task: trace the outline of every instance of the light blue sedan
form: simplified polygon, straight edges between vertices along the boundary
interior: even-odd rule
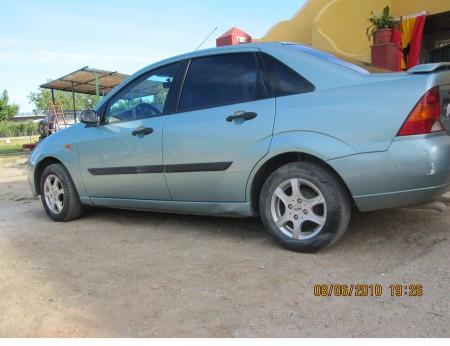
[[[421,65],[405,73],[372,74],[361,68],[332,56],[301,45],[282,43],[261,43],[212,49],[182,55],[152,65],[138,72],[112,91],[95,109],[82,113],[82,123],[46,138],[32,153],[28,163],[30,187],[34,195],[39,195],[49,217],[56,221],[68,221],[80,217],[84,205],[167,212],[245,217],[260,216],[265,228],[279,243],[294,251],[313,252],[329,246],[338,240],[348,227],[353,207],[366,211],[415,205],[437,199],[450,189],[450,64]]]

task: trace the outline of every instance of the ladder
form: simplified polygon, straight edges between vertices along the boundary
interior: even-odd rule
[[[61,128],[63,125],[65,129],[66,127],[67,129],[67,124],[63,109],[60,104],[51,102],[49,102],[48,107],[47,119],[48,129],[48,133],[49,135],[53,133],[58,132]]]

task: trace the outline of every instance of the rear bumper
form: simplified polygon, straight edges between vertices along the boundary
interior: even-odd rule
[[[358,208],[363,211],[401,207],[427,202],[438,198],[450,190],[450,136],[442,134],[433,135],[404,137],[395,139],[388,151],[382,152],[360,154],[329,161],[330,165],[337,171],[347,185]]]
[[[390,193],[361,196],[354,196],[355,205],[362,211],[367,211],[402,207],[416,205],[435,200],[447,193],[450,189],[450,184],[445,184],[445,185],[406,191],[399,191]]]

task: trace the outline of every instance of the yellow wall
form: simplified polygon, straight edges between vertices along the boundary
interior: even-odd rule
[[[312,33],[311,28],[312,28],[314,19],[321,8],[331,1],[329,0],[316,0],[312,1],[307,1],[305,5],[297,12],[292,19],[280,22],[270,29],[268,33],[260,40],[265,41],[286,41],[299,42],[308,44],[312,44]]]
[[[450,0],[308,0],[305,4],[291,20],[281,22],[274,26],[260,41],[289,41],[309,44],[317,48],[335,53],[345,57],[366,61],[370,61],[370,43],[366,35],[366,30],[371,11],[376,10],[381,10],[384,6],[389,5],[394,16],[408,15],[426,10],[431,14],[450,11]]]

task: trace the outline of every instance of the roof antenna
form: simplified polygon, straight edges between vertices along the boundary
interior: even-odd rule
[[[195,50],[196,51],[198,51],[205,43],[213,34],[218,28],[217,25],[207,36]]]

